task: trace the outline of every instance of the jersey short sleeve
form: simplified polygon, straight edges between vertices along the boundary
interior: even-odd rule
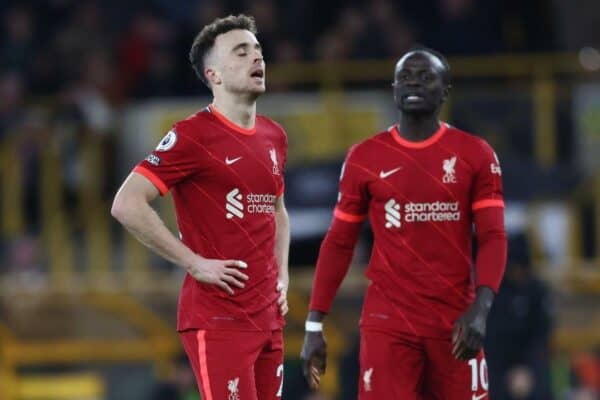
[[[356,147],[352,147],[349,151],[341,170],[338,198],[338,201],[334,211],[334,216],[337,218],[347,222],[363,222],[367,217],[369,201],[369,197],[363,172],[361,168],[361,164],[356,151]]]
[[[502,181],[502,174],[499,160],[496,154],[489,144],[482,140],[479,154],[481,158],[474,178],[472,201],[471,207],[473,211],[488,207],[504,207]]]
[[[165,195],[171,188],[198,171],[198,147],[189,135],[184,132],[184,128],[179,125],[175,125],[163,138],[151,154],[134,168],[134,172],[141,174],[151,181],[157,188],[161,195]]]

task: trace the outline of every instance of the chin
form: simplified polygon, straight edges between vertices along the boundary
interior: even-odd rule
[[[266,92],[266,87],[264,86],[258,86],[260,87],[255,87],[249,88],[248,93],[255,95],[260,95]]]
[[[415,106],[403,106],[399,109],[404,113],[410,115],[419,116],[423,116],[432,114],[435,110],[431,110],[429,107]]]

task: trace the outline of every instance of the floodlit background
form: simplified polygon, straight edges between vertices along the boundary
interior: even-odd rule
[[[454,87],[443,117],[450,123],[484,137],[495,147],[502,163],[506,201],[506,224],[510,239],[508,272],[490,318],[486,345],[493,399],[597,399],[600,383],[600,65],[600,3],[596,0],[425,0],[315,1],[259,0],[235,1],[148,0],[4,0],[0,1],[0,384],[0,400],[198,400],[193,377],[174,329],[177,297],[182,271],[147,252],[110,217],[109,206],[117,187],[134,165],[151,151],[173,123],[210,103],[209,92],[195,78],[186,58],[194,35],[213,18],[243,11],[255,16],[266,58],[268,94],[259,100],[258,110],[283,124],[289,135],[289,162],[286,172],[286,197],[292,224],[290,312],[286,329],[285,400],[354,399],[357,385],[357,324],[365,281],[362,275],[372,241],[367,227],[355,254],[355,261],[326,324],[331,359],[321,395],[308,396],[300,370],[299,355],[315,259],[335,202],[340,165],[348,146],[394,123],[396,115],[390,88],[395,60],[416,42],[435,48],[450,57]],[[162,217],[176,230],[170,197],[156,202]]]

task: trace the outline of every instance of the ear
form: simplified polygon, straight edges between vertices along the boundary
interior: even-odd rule
[[[450,94],[452,87],[451,83],[450,85],[449,83],[443,90],[442,101],[445,102],[448,98]]]
[[[211,85],[218,85],[222,83],[222,81],[220,75],[217,70],[213,67],[206,67],[204,70],[204,74],[206,78]]]

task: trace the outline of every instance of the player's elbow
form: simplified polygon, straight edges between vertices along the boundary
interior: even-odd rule
[[[122,221],[126,216],[127,215],[126,208],[126,204],[121,198],[118,193],[113,200],[112,206],[111,209],[111,215],[117,220],[122,223]]]
[[[118,221],[123,225],[127,225],[134,213],[135,205],[131,198],[126,194],[120,191],[116,195],[113,201],[111,209],[111,215]]]

